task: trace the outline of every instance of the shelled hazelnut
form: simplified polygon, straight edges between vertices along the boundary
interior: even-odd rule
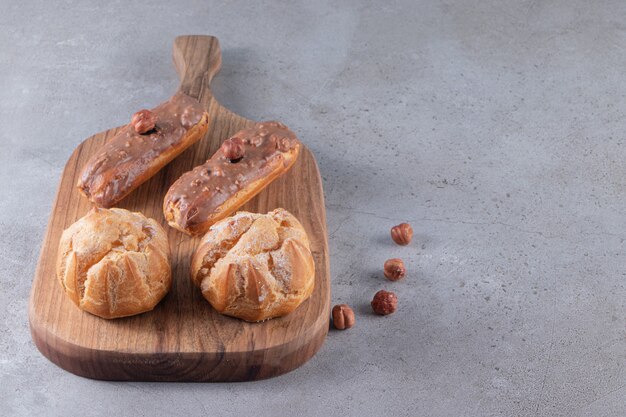
[[[407,223],[402,223],[395,226],[391,229],[391,236],[394,242],[400,245],[407,245],[411,242],[413,234],[413,230],[411,226]]]
[[[157,121],[157,117],[151,110],[144,109],[137,112],[133,115],[131,120],[131,124],[134,130],[139,134],[144,134],[154,129]]]
[[[244,153],[244,145],[243,140],[237,137],[233,137],[225,141],[222,145],[223,152],[225,157],[233,161],[237,160],[243,157]]]
[[[387,279],[391,281],[397,281],[403,278],[406,273],[406,269],[404,263],[401,259],[397,258],[393,258],[387,260],[384,264],[384,274]]]
[[[387,315],[391,314],[395,312],[397,308],[397,296],[392,292],[380,290],[375,295],[371,303],[372,308],[375,313],[381,315]]]
[[[332,315],[334,327],[339,330],[350,329],[355,323],[355,316],[353,311],[348,305],[344,304],[340,304],[334,306],[332,310]]]

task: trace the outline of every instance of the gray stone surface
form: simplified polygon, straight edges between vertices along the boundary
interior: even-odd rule
[[[626,3],[618,1],[413,1],[393,2],[337,1],[255,3],[239,2],[164,2],[160,7],[146,2],[1,2],[0,20],[0,414],[4,416],[196,415],[541,416],[626,416],[626,296],[625,135]],[[352,304],[357,312],[357,327],[347,332],[332,331],[321,351],[299,370],[269,381],[235,384],[110,383],[83,379],[61,370],[41,356],[30,340],[27,318],[29,290],[58,177],[71,151],[84,137],[125,122],[134,110],[160,102],[176,90],[177,78],[171,63],[171,43],[176,34],[214,34],[221,39],[225,66],[214,82],[214,92],[223,104],[251,119],[277,118],[290,125],[316,154],[324,178],[330,239],[333,301]],[[369,313],[368,302],[381,287],[398,292],[399,313],[382,319]],[[404,257],[410,270],[407,280],[391,284],[382,278],[381,267],[386,257]],[[415,243],[408,247],[395,247],[387,237],[390,226],[407,219],[416,230]]]

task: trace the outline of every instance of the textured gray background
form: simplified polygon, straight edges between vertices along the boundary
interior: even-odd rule
[[[201,415],[552,416],[626,416],[626,376],[625,133],[626,4],[621,1],[424,1],[387,2],[381,7],[366,1],[280,2],[264,5],[240,2],[201,2],[127,5],[123,2],[1,2],[0,19],[0,415]],[[297,371],[272,380],[239,384],[104,383],[73,376],[47,361],[31,343],[27,321],[27,304],[34,268],[60,173],[73,148],[88,135],[126,122],[136,109],[163,101],[177,88],[177,77],[171,63],[171,43],[176,34],[214,34],[222,40],[224,67],[212,86],[221,103],[251,119],[277,118],[290,125],[316,154],[324,179],[330,240],[333,301],[350,303],[357,312],[357,327],[347,332],[332,331],[319,354]],[[399,313],[383,319],[369,313],[368,301],[379,288],[393,289],[399,295]],[[381,264],[392,255],[404,258],[411,272],[404,282],[388,283],[381,276]],[[408,219],[416,230],[415,243],[405,248],[392,245],[387,235],[391,225]]]

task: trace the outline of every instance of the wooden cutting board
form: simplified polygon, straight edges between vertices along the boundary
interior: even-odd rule
[[[251,126],[252,122],[227,110],[216,101],[209,88],[211,80],[221,67],[221,54],[217,38],[207,36],[182,36],[175,40],[173,49],[174,63],[181,80],[180,90],[200,100],[211,115],[209,129],[203,140],[191,147],[120,203],[119,207],[141,212],[161,222],[168,233],[172,256],[173,288],[154,310],[137,316],[112,320],[105,320],[81,311],[64,294],[55,275],[57,248],[63,230],[88,212],[91,203],[80,194],[75,186],[81,168],[91,155],[117,132],[118,128],[99,133],[82,142],[68,160],[62,175],[43,243],[30,297],[29,318],[32,337],[39,350],[50,360],[66,370],[85,377],[110,380],[175,381],[241,381],[268,378],[293,370],[311,358],[322,345],[329,328],[330,292],[327,235],[322,186],[316,160],[305,146],[294,167],[244,206],[242,210],[264,213],[277,207],[284,207],[299,219],[308,233],[316,265],[316,283],[313,295],[289,316],[260,323],[249,323],[217,314],[190,281],[190,258],[199,241],[169,227],[163,218],[162,207],[163,198],[170,185],[183,173],[202,163],[212,155],[224,140],[239,130]],[[111,117],[125,123],[130,115],[120,114]],[[298,134],[297,126],[289,126]]]

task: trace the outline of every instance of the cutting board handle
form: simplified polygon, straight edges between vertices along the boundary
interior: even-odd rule
[[[200,100],[202,93],[210,92],[209,86],[212,79],[219,71],[221,67],[222,59],[218,38],[212,36],[194,35],[188,36],[180,36],[175,39],[173,47],[173,58],[175,67],[181,81],[179,91]]]

